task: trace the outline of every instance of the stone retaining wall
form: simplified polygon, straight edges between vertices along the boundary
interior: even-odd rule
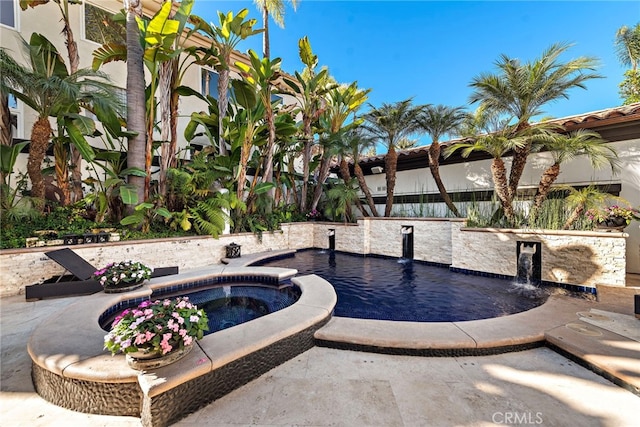
[[[395,257],[402,256],[402,227],[408,225],[414,226],[414,259],[449,265],[461,269],[513,276],[516,272],[516,241],[542,242],[542,280],[593,287],[597,284],[625,286],[625,257],[626,233],[610,233],[479,229],[464,228],[464,221],[456,219],[393,218],[365,218],[353,224],[314,222],[283,224],[280,231],[258,234],[246,233],[221,236],[218,240],[207,236],[161,239],[150,241],[125,241],[96,245],[68,246],[96,268],[113,261],[132,259],[139,260],[153,267],[178,266],[181,271],[219,263],[225,256],[225,246],[233,242],[242,245],[242,255],[273,250],[329,247],[328,230],[335,229],[336,250],[361,254],[374,254]],[[65,246],[0,251],[0,297],[24,293],[24,286],[41,282],[64,273],[64,269],[44,255],[45,251],[58,249]]]
[[[459,233],[453,233],[452,244],[453,258],[452,267],[469,270],[487,272],[500,275],[515,276],[517,271],[517,241],[540,242],[542,251],[542,280],[546,281],[590,287],[594,287],[598,284],[625,286],[626,265],[625,260],[626,241],[624,233],[601,233],[574,231],[538,230],[534,231],[503,229],[482,229],[462,228]]]

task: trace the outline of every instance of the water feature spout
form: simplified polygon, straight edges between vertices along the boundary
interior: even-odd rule
[[[413,226],[402,226],[401,230],[402,238],[402,258],[409,259],[413,259],[414,255],[414,241]]]
[[[540,280],[540,265],[536,265],[540,263],[539,243],[535,242],[518,242],[517,270],[516,279],[516,283],[529,285],[534,280]]]
[[[334,251],[335,249],[335,229],[328,229],[327,235],[329,240],[329,250]]]

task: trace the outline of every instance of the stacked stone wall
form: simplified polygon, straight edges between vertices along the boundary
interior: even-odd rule
[[[541,231],[476,229],[467,228],[453,234],[452,243],[453,258],[452,267],[468,270],[485,272],[502,275],[515,276],[517,269],[517,242],[540,242],[542,252],[542,280],[588,287],[594,287],[598,284],[624,286],[626,273],[625,256],[626,244],[625,235],[621,233],[612,233]]]
[[[281,249],[329,248],[328,229],[335,229],[336,250],[361,254],[374,254],[395,257],[402,256],[402,226],[414,226],[414,259],[443,264],[462,269],[511,276],[517,272],[516,246],[518,241],[540,242],[542,250],[542,280],[593,287],[597,284],[625,286],[625,265],[626,233],[610,233],[476,229],[465,228],[462,220],[403,218],[366,218],[355,224],[312,222],[283,224],[280,230],[260,234],[246,233],[220,236],[217,240],[207,236],[136,241],[110,242],[106,244],[68,246],[97,269],[110,262],[130,259],[139,260],[153,267],[179,266],[180,271],[218,264],[226,254],[225,246],[232,243],[241,245],[242,255]],[[0,297],[24,293],[24,286],[39,283],[65,273],[63,268],[46,256],[45,252],[63,247],[0,250]]]

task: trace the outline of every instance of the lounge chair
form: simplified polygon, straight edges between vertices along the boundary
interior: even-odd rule
[[[67,248],[46,252],[45,255],[63,267],[65,271],[58,279],[55,283],[47,283],[25,286],[25,296],[26,300],[33,300],[62,297],[71,296],[88,295],[101,291],[102,287],[97,281],[92,279],[92,275],[97,269],[72,250]],[[178,266],[157,268],[152,271],[151,277],[157,277],[178,274]],[[74,276],[70,281],[60,281],[67,272]]]

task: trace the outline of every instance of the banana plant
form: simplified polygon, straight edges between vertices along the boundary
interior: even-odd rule
[[[272,182],[273,168],[273,161],[275,146],[276,133],[272,100],[272,87],[281,76],[281,58],[270,59],[266,58],[260,59],[255,51],[250,49],[248,53],[250,61],[250,65],[240,62],[236,62],[236,66],[240,69],[243,80],[254,88],[255,91],[265,108],[264,118],[267,126],[268,132],[266,151],[263,164],[262,181],[264,183]]]
[[[288,88],[289,93],[295,97],[299,105],[299,112],[302,118],[302,137],[303,141],[302,156],[303,169],[302,174],[302,183],[300,203],[300,211],[304,213],[307,209],[307,195],[311,170],[311,151],[314,139],[313,125],[317,123],[326,105],[325,95],[338,86],[329,75],[327,68],[323,68],[318,74],[315,69],[318,63],[318,57],[313,52],[308,38],[305,36],[299,40],[299,56],[305,67],[303,73],[294,72],[295,79],[284,76],[283,81]]]
[[[220,155],[225,155],[227,150],[224,135],[225,130],[223,125],[228,109],[228,95],[230,77],[231,55],[239,43],[251,36],[261,33],[263,30],[253,28],[257,21],[256,19],[246,19],[249,11],[245,7],[234,16],[231,11],[226,13],[218,12],[219,25],[211,26],[199,17],[192,18],[202,33],[206,34],[211,40],[211,46],[207,49],[200,49],[199,52],[205,52],[205,56],[200,59],[198,63],[209,63],[209,55],[214,60],[214,69],[219,73],[218,85],[217,89],[218,93],[219,112],[218,119],[218,147]]]

